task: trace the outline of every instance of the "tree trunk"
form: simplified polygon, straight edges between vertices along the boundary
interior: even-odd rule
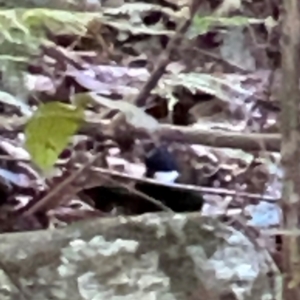
[[[266,262],[266,253],[260,252],[241,232],[222,224],[218,220],[201,217],[197,214],[180,215],[158,214],[146,214],[141,216],[128,218],[122,217],[107,219],[98,219],[77,223],[64,229],[59,230],[9,234],[0,236],[0,267],[6,275],[0,274],[0,299],[15,300],[68,300],[144,300],[157,299],[161,300],[240,299],[271,299],[272,287],[275,282],[270,281],[271,267]]]
[[[282,206],[284,214],[283,224],[284,228],[291,232],[295,232],[299,225],[300,181],[300,112],[299,108],[300,102],[299,84],[300,66],[299,62],[300,58],[299,52],[300,48],[300,25],[299,4],[299,0],[284,0],[284,7],[285,9],[284,16],[282,38],[282,75],[285,80],[283,81],[281,99],[281,123],[282,143],[281,147],[282,163],[285,174],[282,201]],[[283,237],[283,258],[285,281],[284,296],[284,300],[300,299],[300,259],[299,236],[293,235],[288,235]]]

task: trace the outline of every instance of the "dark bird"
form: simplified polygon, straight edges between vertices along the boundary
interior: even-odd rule
[[[135,184],[135,189],[140,192],[162,203],[162,204],[175,212],[189,212],[200,211],[204,201],[202,196],[198,192],[183,190],[172,187],[172,183],[176,183],[180,176],[179,171],[174,156],[168,151],[166,147],[161,146],[153,149],[145,158],[146,172],[146,177],[157,180],[157,184],[149,182],[140,181]],[[101,186],[86,191],[89,196],[95,201],[95,207],[101,210],[107,211],[109,207],[114,206],[123,207],[128,214],[140,214],[150,212],[154,212],[162,210],[156,204],[146,199],[139,195],[133,193],[122,187]]]
[[[166,206],[176,212],[187,212],[200,211],[204,201],[202,195],[193,191],[182,190],[174,187],[172,187],[172,183],[176,183],[180,179],[180,175],[178,167],[173,154],[169,152],[166,147],[161,146],[161,147],[153,149],[145,159],[145,163],[147,171],[146,176],[157,180],[162,183],[166,183],[169,185],[158,185],[146,182],[138,182],[136,185],[136,189],[153,198],[162,202]]]

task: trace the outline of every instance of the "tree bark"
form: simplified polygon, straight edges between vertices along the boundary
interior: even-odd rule
[[[141,216],[128,218],[122,217],[107,219],[98,219],[77,223],[64,229],[59,230],[9,234],[0,236],[0,267],[6,275],[0,275],[0,299],[15,300],[59,300],[63,299],[82,300],[102,299],[109,300],[149,300],[153,299],[166,300],[235,299],[271,299],[272,285],[270,278],[271,267],[266,262],[266,254],[256,248],[241,232],[222,224],[218,220],[201,217],[197,214],[180,215],[158,214],[146,214]]]
[[[300,55],[300,34],[300,25],[299,0],[284,0],[284,16],[282,38],[282,74],[285,79],[282,86],[281,103],[281,124],[282,142],[281,146],[282,162],[285,174],[283,193],[282,200],[284,216],[283,225],[288,231],[293,231],[297,229],[299,225],[300,183],[300,108],[299,110],[300,100],[299,83],[300,67],[299,63]],[[296,299],[300,299],[300,259],[299,236],[290,235],[283,238],[283,248],[285,280],[284,299],[289,300]]]

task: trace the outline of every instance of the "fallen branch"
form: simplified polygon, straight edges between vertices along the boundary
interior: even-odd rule
[[[153,204],[163,211],[172,213],[172,210],[161,202],[127,185],[120,182],[116,182],[109,174],[104,174],[104,172],[94,171],[93,165],[97,165],[101,159],[102,153],[99,153],[87,162],[87,163],[79,165],[71,174],[60,182],[39,201],[31,206],[27,209],[25,209],[23,215],[26,217],[30,216],[38,212],[46,212],[70,200],[74,196],[83,190],[99,186],[99,182],[108,182],[124,188],[128,190],[133,194],[138,195],[140,198]]]
[[[263,195],[244,192],[240,192],[232,190],[222,188],[218,188],[206,187],[184,184],[172,183],[173,184],[162,183],[153,179],[136,177],[119,172],[99,167],[91,167],[88,172],[89,172],[89,179],[92,178],[94,180],[90,180],[85,184],[84,189],[89,189],[94,187],[98,185],[99,181],[103,175],[111,176],[113,178],[122,179],[139,182],[145,182],[156,185],[165,186],[184,191],[189,191],[198,192],[204,194],[208,194],[226,196],[241,197],[246,198],[250,200],[270,202],[271,203],[276,203],[280,199],[269,196]]]
[[[30,290],[30,300],[53,299],[51,300],[68,299],[80,300],[87,299],[167,299],[181,300],[186,299],[231,299],[248,297],[252,299],[275,298],[274,291],[279,288],[275,279],[280,277],[265,263],[271,259],[266,251],[260,250],[241,232],[215,219],[202,217],[198,214],[179,214],[171,215],[162,213],[160,214],[147,214],[135,217],[101,218],[77,223],[64,229],[7,234],[0,236],[0,269],[4,264],[6,273],[17,280],[17,285],[23,290]],[[7,288],[0,290],[0,299],[21,299],[20,294],[9,281],[3,279]],[[251,268],[241,268],[241,266],[251,266]],[[238,291],[235,286],[241,286]]]
[[[217,195],[247,198],[251,203],[251,200],[275,203],[280,199],[264,195],[242,192],[221,188],[204,187],[184,184],[167,184],[156,181],[152,179],[135,177],[119,172],[99,167],[90,166],[96,159],[95,157],[91,162],[85,165],[76,164],[77,170],[58,185],[42,199],[24,212],[24,216],[29,216],[37,212],[46,212],[71,199],[73,196],[86,189],[90,189],[99,186],[99,182],[111,182],[116,185],[128,190],[133,194],[138,195],[146,201],[153,203],[163,211],[172,212],[171,210],[159,201],[148,196],[136,190],[129,185],[114,180],[116,179],[120,179],[128,181],[145,182],[156,185],[164,186],[168,186],[174,189],[197,192],[206,195],[212,194]],[[205,199],[206,203],[215,204],[208,199]]]
[[[253,133],[231,132],[224,131],[204,130],[197,129],[193,128],[169,125],[161,125],[157,131],[157,133],[161,139],[170,140],[168,141],[184,142],[190,144],[199,144],[207,146],[216,147],[221,147],[241,149],[247,151],[254,151],[265,150],[273,152],[277,152],[280,151],[280,134],[267,134]]]
[[[272,152],[280,152],[280,134],[270,134],[234,132],[209,130],[204,130],[188,127],[169,125],[160,125],[155,133],[160,139],[169,141],[170,142],[180,142],[189,144],[210,146],[213,147],[241,149],[247,151],[259,151],[263,149]],[[109,122],[105,122],[96,118],[91,119],[89,117],[85,122],[80,132],[89,136],[102,136],[114,139],[116,132]],[[0,120],[0,133],[16,131],[17,132],[22,131],[27,121],[27,117],[16,117],[10,118],[2,117]],[[149,138],[151,134],[146,131],[147,130],[135,128],[127,124],[127,131],[130,126],[130,130],[129,134],[136,138]]]
[[[197,145],[198,144],[206,146],[222,148],[228,148],[241,149],[247,151],[257,151],[264,150],[272,152],[280,152],[280,134],[258,133],[228,132],[230,131],[203,130],[190,127],[177,126],[173,125],[166,125],[160,124],[154,134],[159,138],[159,139],[174,142],[184,143]],[[110,137],[113,138],[115,133],[113,128],[108,125],[104,125],[101,121],[86,121],[83,130],[84,133],[88,135],[99,135],[107,132]],[[141,139],[150,137],[153,133],[149,133],[144,129],[140,129],[129,125],[125,125],[124,134],[133,136]],[[121,125],[119,125],[117,130],[120,130]]]
[[[158,64],[147,81],[144,85],[135,99],[134,102],[136,105],[141,107],[145,105],[147,99],[151,92],[155,87],[160,79],[163,75],[168,65],[171,61],[171,55],[173,51],[177,48],[181,41],[184,35],[190,26],[194,17],[198,10],[202,2],[195,0],[194,2],[193,0],[189,9],[191,15],[187,19],[182,22],[175,34],[171,39],[168,44],[166,49],[160,56],[158,60]]]

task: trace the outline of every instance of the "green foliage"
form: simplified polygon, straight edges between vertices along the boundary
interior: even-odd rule
[[[53,32],[56,34],[68,34],[81,35],[85,34],[87,24],[95,17],[95,13],[79,13],[56,10],[42,9],[11,9],[1,10],[0,8],[0,40],[1,44],[0,51],[0,62],[14,62],[14,68],[19,69],[20,66],[26,65],[30,57],[39,54],[41,44],[51,43],[46,36],[46,32]]]
[[[215,27],[232,27],[247,26],[253,24],[260,24],[265,22],[265,20],[261,19],[250,18],[239,16],[231,17],[225,18],[227,17],[206,16],[204,17],[200,16],[196,16],[193,18],[193,22],[188,34],[190,38],[194,38],[196,36],[203,34],[205,34],[211,30]]]
[[[9,60],[19,62],[23,62],[27,61],[29,56],[37,53],[40,42],[36,36],[31,34],[29,29],[24,23],[20,15],[20,11],[16,10],[0,10],[0,39],[1,43],[0,56],[0,60],[6,61]]]
[[[26,141],[25,145],[35,164],[43,170],[49,170],[55,163],[58,157],[67,145],[70,137],[77,131],[84,119],[84,109],[80,106],[78,107],[57,102],[53,102],[41,105],[28,122],[25,129]]]
[[[33,10],[28,10],[23,13],[21,18],[26,28],[36,35],[43,36],[45,28],[56,34],[68,34],[81,35],[86,33],[88,23],[95,18],[95,13],[86,13],[72,12],[60,10],[38,9],[31,9]]]

